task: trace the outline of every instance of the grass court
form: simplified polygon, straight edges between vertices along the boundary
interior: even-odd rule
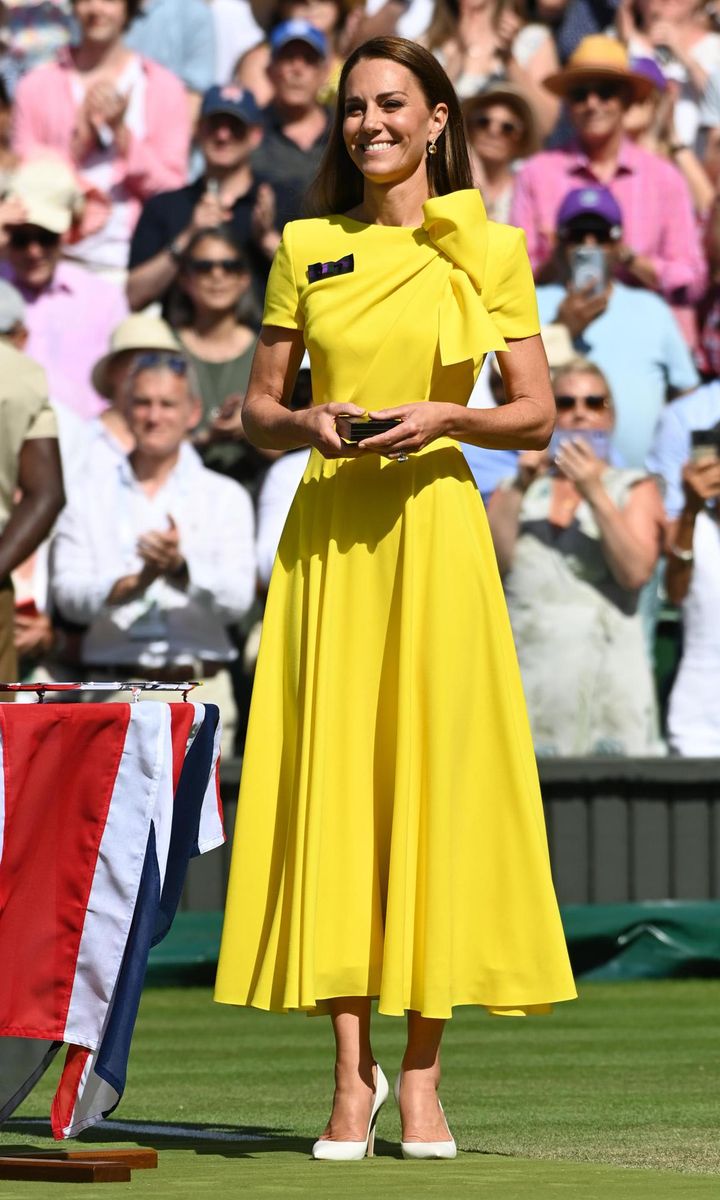
[[[116,1119],[64,1146],[154,1145],[160,1152],[159,1171],[134,1172],[131,1185],[83,1185],[0,1182],[0,1198],[120,1196],[167,1198],[307,1198],[353,1200],[480,1197],[489,1200],[702,1200],[720,1199],[720,979],[582,985],[580,1002],[558,1006],[552,1018],[491,1018],[475,1009],[458,1009],[446,1032],[444,1105],[461,1153],[454,1162],[412,1163],[399,1158],[399,1118],[390,1100],[380,1114],[375,1159],[352,1164],[310,1162],[309,1148],[327,1119],[332,1083],[332,1039],[327,1019],[261,1014],[214,1005],[207,988],[147,988],[132,1048],[128,1085]],[[53,1069],[0,1132],[0,1151],[51,1145],[47,1119],[58,1068]],[[392,1081],[402,1054],[403,1026],[398,1020],[375,1017],[375,1053]]]

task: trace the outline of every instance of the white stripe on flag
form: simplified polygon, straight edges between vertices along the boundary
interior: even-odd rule
[[[171,769],[168,705],[139,703],[130,705],[130,720],[99,851],[84,922],[64,1036],[66,1042],[94,1050],[98,1047],[121,965],[131,923],[144,862],[150,823],[154,815],[159,791],[167,787]]]
[[[173,759],[171,705],[166,703],[158,706],[162,708],[164,719],[163,739],[165,759],[167,766],[159,783],[152,815],[155,832],[155,848],[160,880],[160,890],[162,890],[166,872],[172,829],[174,792],[173,791]]]
[[[202,805],[198,839],[198,847],[200,855],[225,843],[225,835],[218,806],[218,786],[217,773],[219,769],[220,748],[222,734],[221,719],[215,731],[212,764]]]

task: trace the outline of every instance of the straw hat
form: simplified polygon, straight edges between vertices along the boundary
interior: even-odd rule
[[[521,88],[509,82],[496,82],[464,100],[461,105],[465,121],[474,110],[487,108],[495,104],[504,104],[523,122],[524,134],[517,151],[517,157],[524,158],[535,152],[540,146],[540,135],[534,111],[526,92]]]
[[[144,351],[163,350],[175,353],[181,352],[181,348],[169,325],[159,317],[138,313],[125,318],[112,332],[109,351],[95,363],[91,374],[92,383],[97,393],[108,399],[112,399],[110,372],[113,363],[118,355],[127,351]]]
[[[6,196],[19,198],[27,211],[23,223],[30,224],[59,235],[66,233],[76,217],[80,215],[83,203],[83,196],[75,174],[62,160],[54,157],[45,157],[26,161],[10,176]]]
[[[543,80],[543,85],[556,96],[565,97],[572,88],[590,80],[605,79],[626,84],[634,102],[639,102],[647,98],[655,88],[655,84],[644,74],[632,70],[626,48],[614,38],[604,35],[592,35],[582,39],[562,70],[551,75]]]

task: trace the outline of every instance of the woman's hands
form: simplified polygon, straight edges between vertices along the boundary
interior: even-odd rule
[[[602,488],[602,478],[607,466],[606,462],[599,458],[579,432],[577,441],[563,442],[555,458],[556,466],[563,476],[574,484],[580,494],[590,503]]]
[[[344,457],[358,457],[361,453],[358,447],[343,441],[337,432],[335,424],[337,418],[341,416],[363,416],[366,411],[356,405],[333,402],[300,410],[293,414],[306,436],[307,444],[318,450],[325,458],[332,459]]]
[[[402,423],[389,431],[364,440],[358,444],[361,453],[376,452],[394,460],[420,450],[439,437],[445,435],[448,431],[450,414],[456,409],[455,405],[426,401],[372,412],[372,417],[379,419],[399,418]]]
[[[119,128],[123,125],[129,101],[129,96],[121,94],[113,85],[112,81],[101,79],[94,84],[88,90],[85,103],[89,120],[96,130],[101,130],[103,126],[107,126],[116,134]]]
[[[546,474],[552,466],[552,462],[546,450],[539,451],[525,451],[519,454],[518,467],[515,484],[520,491],[524,493],[535,480]]]

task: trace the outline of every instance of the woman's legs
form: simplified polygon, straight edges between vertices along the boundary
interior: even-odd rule
[[[322,1136],[340,1141],[362,1141],[366,1138],[372,1105],[375,1084],[373,1071],[374,1061],[370,1040],[370,999],[365,997],[342,997],[329,1000],[330,1014],[336,1043],[335,1088],[331,1117]]]
[[[402,1082],[400,1092],[400,1107],[403,1130],[403,1141],[423,1141],[432,1142],[448,1140],[450,1136],[447,1125],[438,1104],[437,1091],[440,1080],[440,1046],[445,1024],[444,1020],[422,1017],[417,1011],[408,1011],[408,1040],[402,1066]]]

